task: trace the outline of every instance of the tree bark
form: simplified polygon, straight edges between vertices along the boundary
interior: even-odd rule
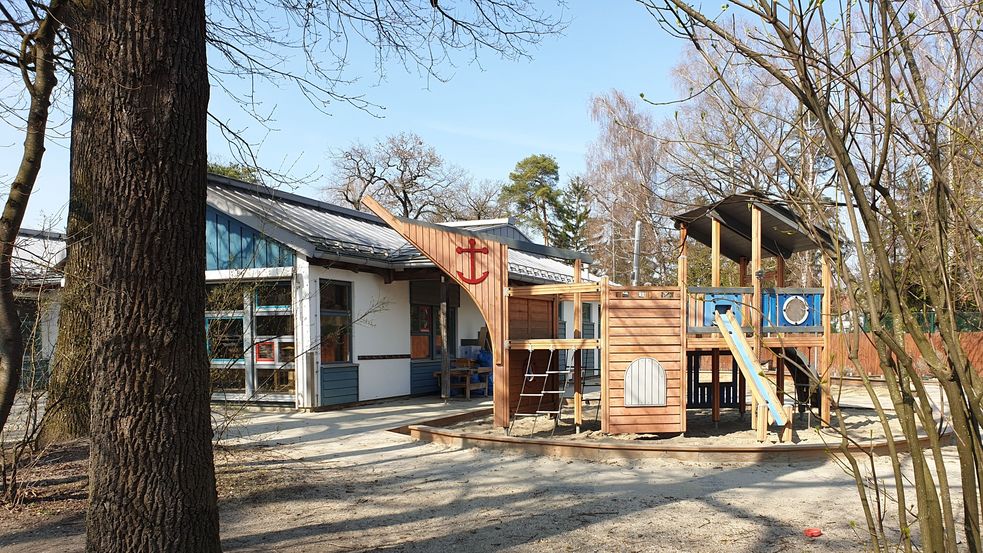
[[[206,178],[206,113],[209,94],[205,53],[205,10],[203,2],[121,0],[115,2],[77,1],[68,23],[75,52],[76,117],[85,118],[86,134],[74,137],[73,173],[86,176],[92,191],[92,401],[89,505],[87,515],[87,550],[92,551],[220,551],[209,407],[209,378],[204,335],[204,225]]]
[[[64,276],[65,284],[61,294],[61,306],[58,319],[58,332],[48,389],[48,404],[42,424],[40,441],[45,444],[88,436],[90,420],[90,395],[92,371],[91,360],[91,290],[90,283],[92,267],[91,243],[92,235],[91,184],[85,171],[80,169],[87,166],[82,160],[85,152],[75,152],[74,138],[87,136],[91,131],[86,124],[89,119],[80,115],[85,111],[80,105],[72,122],[73,149],[67,229],[67,252]]]

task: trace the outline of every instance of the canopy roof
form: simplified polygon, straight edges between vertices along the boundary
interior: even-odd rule
[[[805,222],[786,207],[782,202],[757,193],[742,193],[729,196],[717,202],[673,216],[676,228],[686,227],[688,236],[708,246],[712,246],[712,220],[721,222],[720,254],[734,261],[751,258],[751,207],[756,205],[761,211],[762,233],[762,257],[777,257],[789,258],[793,253],[820,248],[811,236],[817,236],[826,248],[832,248],[832,240],[828,233]]]

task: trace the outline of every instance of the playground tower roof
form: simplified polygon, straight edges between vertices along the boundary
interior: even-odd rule
[[[832,240],[828,233],[804,221],[790,210],[783,202],[757,193],[741,193],[726,197],[716,202],[673,216],[676,228],[686,227],[688,236],[710,247],[712,240],[712,220],[721,222],[721,234],[720,247],[722,255],[735,261],[751,258],[751,205],[761,209],[762,235],[762,256],[767,257],[779,256],[787,259],[795,252],[817,249],[821,246],[812,239],[817,236],[827,248],[832,248]]]

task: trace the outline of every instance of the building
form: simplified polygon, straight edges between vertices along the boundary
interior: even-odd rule
[[[215,399],[281,402],[303,408],[321,408],[383,398],[436,393],[439,385],[433,374],[440,366],[439,310],[443,272],[379,217],[292,194],[211,174],[208,183],[206,230],[206,273],[209,295],[206,323]],[[572,254],[533,243],[508,219],[448,223],[439,227],[453,233],[479,237],[508,245],[508,279],[510,284],[573,283]],[[475,355],[486,323],[475,303],[452,279],[445,279],[449,352],[452,357]],[[594,332],[599,310],[596,302],[584,304],[584,333]],[[554,318],[561,335],[574,310],[561,303]],[[590,373],[598,356],[592,350],[583,353],[585,369]]]
[[[41,230],[22,229],[18,234],[11,260],[11,271],[17,308],[22,324],[22,334],[25,345],[25,352],[21,383],[22,387],[45,382],[57,339],[57,321],[60,308],[59,293],[63,281],[62,272],[65,256],[65,235],[58,233]]]

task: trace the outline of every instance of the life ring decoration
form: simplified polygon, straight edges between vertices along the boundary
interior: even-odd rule
[[[794,295],[785,299],[782,305],[782,313],[785,320],[790,324],[794,326],[800,325],[808,319],[810,312],[810,307],[805,297],[801,295]]]

